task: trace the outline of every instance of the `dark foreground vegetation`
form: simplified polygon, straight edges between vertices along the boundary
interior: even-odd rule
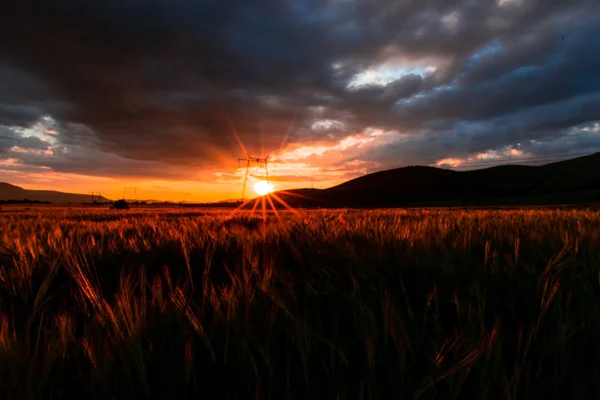
[[[266,224],[259,218],[225,212],[103,211],[0,214],[0,399],[103,398],[334,399],[407,398],[412,399],[595,398],[600,372],[600,212],[586,210],[526,210],[498,211],[422,210],[350,212],[336,210],[293,213],[270,214]]]
[[[40,201],[34,200],[24,199],[22,200],[15,199],[11,200],[0,200],[0,205],[5,204],[52,204],[49,202]]]

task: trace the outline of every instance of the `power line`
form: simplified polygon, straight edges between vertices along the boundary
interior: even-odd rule
[[[585,153],[567,153],[551,155],[541,156],[534,156],[525,158],[515,159],[510,159],[488,160],[479,161],[463,163],[453,168],[459,168],[475,166],[487,166],[491,165],[512,164],[539,163],[550,163],[556,161],[567,160],[567,159],[594,154],[594,153],[587,152]]]
[[[137,191],[138,187],[137,186],[133,186],[129,187],[128,186],[124,186],[123,190],[123,198],[125,201],[127,193],[128,191],[133,192],[134,196],[134,201],[137,201]]]
[[[99,202],[102,198],[103,192],[97,191],[99,192],[91,191],[87,193],[91,195],[91,201],[93,202],[97,201]]]
[[[581,156],[585,156],[594,154],[594,152],[582,152],[578,153],[558,153],[551,155],[537,156],[533,156],[525,158],[486,160],[462,163],[456,166],[446,165],[433,166],[441,168],[452,169],[459,169],[467,167],[481,167],[507,165],[525,165],[528,163],[549,163],[557,161],[562,161]],[[378,168],[368,169],[369,173],[394,169],[410,166],[408,163],[403,165]]]
[[[258,164],[256,166],[264,165],[266,175],[266,179],[267,183],[269,182],[268,169],[268,161],[269,157],[261,158],[255,157],[251,157],[247,155],[247,158],[238,158],[238,169],[239,167],[239,162],[246,162],[245,168],[246,170],[245,175],[242,192],[242,200],[245,200],[245,195],[247,184],[248,177],[250,168],[252,163]]]

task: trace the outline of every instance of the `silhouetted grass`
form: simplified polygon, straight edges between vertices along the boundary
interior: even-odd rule
[[[229,212],[103,211],[4,213],[0,215],[0,397],[4,399],[60,398],[66,395],[89,398],[177,398],[262,399],[473,398],[554,398],[587,399],[595,395],[600,374],[600,232],[600,212],[581,210],[431,210],[385,211],[318,211],[270,214],[266,223],[243,212],[230,219]]]

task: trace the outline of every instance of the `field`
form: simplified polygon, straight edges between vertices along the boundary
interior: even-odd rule
[[[124,212],[49,209],[0,212],[0,399],[63,398],[167,398],[270,399],[475,398],[480,399],[553,398],[588,399],[597,393],[600,371],[600,212],[592,210],[460,210],[426,209],[364,211],[341,210],[269,213],[266,222],[245,212],[198,210],[135,210]]]

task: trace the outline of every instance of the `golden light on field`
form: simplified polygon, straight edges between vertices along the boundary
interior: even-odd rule
[[[256,182],[253,187],[254,190],[259,196],[263,196],[273,192],[275,190],[274,189],[273,185],[266,181],[260,181]]]

